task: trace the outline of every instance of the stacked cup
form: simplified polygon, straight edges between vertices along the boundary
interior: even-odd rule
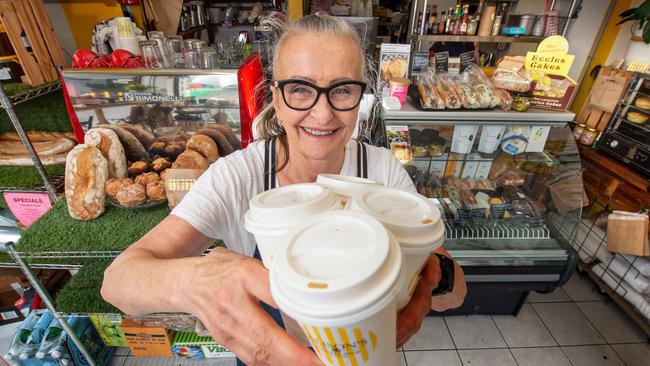
[[[317,178],[317,184],[328,187],[336,195],[340,198],[343,206],[347,205],[347,202],[358,192],[370,186],[383,186],[382,183],[367,179],[356,177],[347,176],[332,174],[320,174]]]
[[[388,360],[394,360],[396,336],[396,298],[403,285],[405,277],[401,251],[397,242],[384,228],[382,224],[367,214],[349,211],[334,211],[315,216],[293,229],[277,249],[270,273],[271,294],[282,311],[297,321],[321,360],[327,365],[385,365]]]
[[[398,309],[401,309],[408,304],[417,284],[420,273],[430,254],[432,252],[443,244],[445,229],[438,210],[431,201],[421,195],[387,187],[370,187],[357,193],[348,204],[348,209],[369,214],[381,222],[384,226],[398,241],[404,257],[404,265],[408,279],[398,297]]]

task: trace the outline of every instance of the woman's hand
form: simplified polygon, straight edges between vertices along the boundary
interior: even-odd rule
[[[446,294],[435,296],[432,298],[431,309],[437,312],[443,312],[450,309],[454,309],[460,307],[464,302],[467,292],[467,286],[464,277],[464,273],[460,265],[454,260],[454,284],[451,292]],[[441,247],[436,252],[451,258],[451,257],[447,251]]]
[[[222,248],[218,248],[212,251],[194,271],[193,280],[189,285],[192,294],[189,299],[191,303],[191,313],[198,317],[212,335],[215,340],[232,351],[245,363],[251,365],[322,365],[318,357],[287,334],[260,306],[261,301],[277,308],[270,294],[268,272],[263,266],[260,261],[234,253]]]
[[[437,287],[441,277],[441,272],[438,258],[433,254],[431,254],[422,270],[420,279],[409,303],[398,313],[396,339],[398,348],[402,346],[420,329],[423,319],[431,311],[432,296],[431,296],[433,289]]]

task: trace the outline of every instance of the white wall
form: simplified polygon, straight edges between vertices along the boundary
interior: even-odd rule
[[[629,22],[618,26],[620,27],[618,35],[607,59],[606,64],[607,65],[611,64],[615,59],[625,57],[629,48],[630,44],[632,22]],[[638,7],[642,2],[644,0],[634,0],[631,5],[630,8]],[[618,19],[618,14],[611,14],[614,16]]]
[[[66,16],[60,3],[56,0],[44,0],[45,6],[51,21],[52,25],[66,56],[67,61],[70,62],[71,56],[77,49],[76,43],[74,39]]]

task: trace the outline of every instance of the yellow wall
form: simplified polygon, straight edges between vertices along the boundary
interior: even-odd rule
[[[618,15],[629,8],[631,4],[632,0],[617,0],[612,12],[605,26],[602,37],[596,47],[596,51],[592,60],[587,67],[587,73],[581,83],[580,87],[572,105],[571,109],[574,113],[578,114],[582,108],[586,101],[594,81],[594,80],[589,74],[596,65],[605,65],[611,50],[616,40],[620,27],[616,25],[620,19]]]
[[[124,16],[116,0],[59,0],[67,18],[74,39],[78,48],[90,49],[93,29],[96,24],[102,21],[110,18]]]

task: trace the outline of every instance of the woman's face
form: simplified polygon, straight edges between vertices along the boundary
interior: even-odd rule
[[[320,87],[326,87],[342,81],[362,81],[362,62],[358,47],[354,40],[329,34],[307,32],[292,36],[288,39],[281,50],[275,65],[275,80],[298,79],[307,81]],[[328,103],[326,94],[321,94],[313,107],[305,111],[293,110],[286,105],[279,88],[273,88],[273,101],[277,116],[285,129],[292,154],[297,153],[314,160],[325,160],[339,155],[333,155],[341,150],[354,132],[359,106],[349,111],[337,111]]]

